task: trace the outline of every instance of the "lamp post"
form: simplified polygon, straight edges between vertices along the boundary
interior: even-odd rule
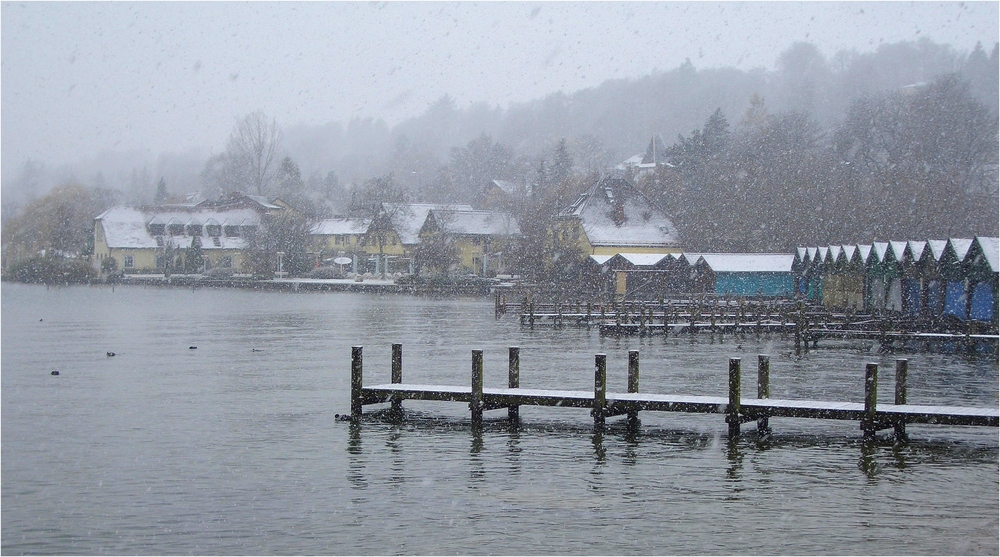
[[[280,278],[284,278],[285,273],[283,271],[283,257],[285,253],[282,251],[277,251],[278,259],[278,266],[276,275]]]

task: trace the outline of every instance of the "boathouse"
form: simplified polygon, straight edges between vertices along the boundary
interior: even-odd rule
[[[704,286],[704,291],[722,295],[745,296],[791,296],[794,292],[794,283],[792,268],[795,256],[791,254],[725,253],[713,253],[693,254],[685,254],[689,261],[694,261],[695,282]]]
[[[821,300],[824,306],[833,309],[860,309],[874,313],[896,313],[930,318],[997,323],[997,262],[1000,256],[997,238],[980,236],[970,239],[955,238],[943,240],[874,242],[870,245],[815,247],[801,247],[796,250],[792,267],[797,285],[795,291],[800,295]],[[858,305],[859,292],[864,302]]]

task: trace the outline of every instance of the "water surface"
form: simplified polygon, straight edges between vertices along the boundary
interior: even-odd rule
[[[642,413],[642,429],[634,435],[613,418],[607,431],[595,434],[587,410],[521,407],[522,427],[509,427],[503,410],[488,413],[482,433],[472,432],[465,404],[406,402],[407,421],[395,426],[373,414],[356,427],[334,418],[349,411],[350,346],[364,345],[366,384],[389,382],[390,343],[403,342],[405,382],[467,384],[472,348],[485,350],[486,386],[505,385],[507,346],[520,346],[522,387],[592,389],[594,353],[608,353],[609,389],[624,390],[628,349],[641,351],[641,391],[726,396],[728,357],[745,359],[744,393],[755,392],[753,367],[758,353],[770,353],[772,397],[863,401],[864,363],[879,362],[884,376],[879,401],[892,401],[891,372],[895,357],[910,358],[909,402],[996,407],[998,399],[997,359],[938,354],[878,354],[859,342],[793,356],[791,342],[777,337],[664,337],[608,339],[583,329],[521,328],[514,317],[494,320],[491,299],[336,293],[264,293],[236,290],[123,287],[48,288],[4,283],[2,293],[2,551],[6,554],[552,554],[818,554],[998,554],[998,436],[996,428],[910,426],[911,445],[862,447],[857,423],[772,418],[773,440],[758,444],[752,432],[729,444],[722,416]]]

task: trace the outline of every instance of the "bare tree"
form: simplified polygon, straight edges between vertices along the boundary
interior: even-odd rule
[[[264,195],[273,192],[276,176],[281,159],[280,152],[283,135],[273,118],[269,120],[261,110],[247,115],[235,125],[227,145],[227,163],[233,167],[237,176],[257,195]]]

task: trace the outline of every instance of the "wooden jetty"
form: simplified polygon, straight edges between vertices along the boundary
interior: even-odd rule
[[[730,358],[728,396],[722,397],[639,393],[639,354],[637,350],[628,351],[627,393],[609,392],[607,388],[606,354],[595,354],[594,391],[520,389],[520,353],[518,347],[509,347],[507,388],[488,388],[483,386],[483,350],[472,350],[471,381],[470,386],[453,386],[408,384],[402,382],[402,344],[392,344],[391,383],[365,387],[363,383],[363,347],[352,347],[351,420],[361,420],[364,405],[391,403],[391,415],[401,417],[403,400],[446,401],[468,403],[473,427],[481,427],[484,411],[508,409],[508,419],[516,422],[519,418],[519,407],[527,405],[578,408],[589,408],[596,427],[604,426],[606,418],[625,415],[631,425],[637,424],[639,411],[648,411],[723,414],[728,425],[730,438],[738,438],[742,423],[756,421],[758,434],[770,434],[770,417],[784,417],[858,421],[865,439],[873,439],[879,430],[893,428],[897,441],[906,441],[906,424],[931,424],[996,427],[1000,424],[1000,411],[996,408],[914,405],[907,402],[908,360],[896,360],[894,405],[877,406],[878,364],[866,364],[864,403],[770,399],[769,356],[758,355],[758,385],[756,398],[744,398],[741,393],[741,358]]]
[[[787,299],[737,299],[718,297],[704,299],[690,297],[672,300],[595,303],[572,302],[566,303],[536,303],[524,299],[519,306],[520,325],[528,327],[543,326],[563,327],[568,326],[597,328],[602,336],[713,334],[777,334],[794,338],[796,352],[816,346],[823,339],[877,340],[884,349],[908,343],[917,343],[926,347],[952,345],[957,349],[971,352],[982,346],[996,353],[1000,344],[1000,334],[988,325],[974,322],[934,324],[913,316],[855,314],[834,312],[799,301]],[[507,302],[498,295],[496,299],[497,319],[506,314]]]

